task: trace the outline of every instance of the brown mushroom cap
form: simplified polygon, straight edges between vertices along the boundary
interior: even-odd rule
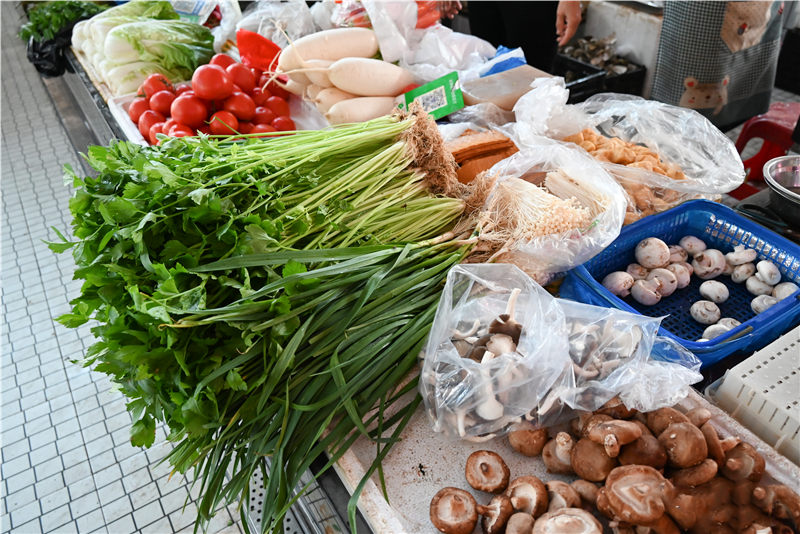
[[[653,436],[653,434],[649,428],[648,428],[644,422],[634,419],[630,421],[638,426],[642,432],[643,437],[645,435]]]
[[[600,482],[606,479],[608,475],[617,465],[617,460],[608,456],[605,451],[603,446],[596,443],[587,438],[581,438],[573,447],[570,455],[572,467],[575,473],[583,479],[592,482]]]
[[[747,529],[753,525],[756,524],[762,527],[768,527],[771,523],[771,519],[755,506],[751,504],[746,504],[742,505],[738,505],[736,521],[736,531],[742,533]],[[754,532],[759,529],[753,529]]]
[[[533,531],[534,534],[602,534],[602,526],[592,515],[584,510],[575,508],[566,508],[552,512],[548,512],[536,520]]]
[[[631,422],[619,420],[611,420],[598,423],[593,425],[589,431],[588,436],[594,442],[604,446],[606,454],[613,458],[617,457],[620,452],[620,447],[636,440],[642,435],[641,429],[635,424]]]
[[[661,484],[667,481],[652,467],[628,465],[615,468],[606,479],[605,492],[609,505],[615,516],[628,523],[639,525],[648,525],[659,519],[665,512],[666,508],[662,498]]]
[[[685,414],[691,423],[698,427],[703,426],[711,417],[711,413],[708,409],[699,407],[691,410]]]
[[[659,435],[658,440],[665,450],[668,458],[668,463],[673,467],[684,469],[700,463],[709,456],[706,441],[702,432],[695,426],[688,422],[671,424]]]
[[[796,526],[800,526],[800,496],[788,487],[784,485],[775,485],[770,487],[774,493],[778,506],[775,507],[775,516],[781,519],[787,519],[793,521]]]
[[[708,457],[712,459],[717,463],[718,467],[722,467],[726,461],[725,452],[722,447],[717,431],[709,422],[699,427],[707,443]]]
[[[538,456],[542,451],[549,437],[548,432],[546,428],[527,430],[520,430],[512,432],[508,435],[508,441],[512,448],[519,453],[529,457]]]
[[[708,482],[689,490],[693,494],[692,510],[697,519],[690,531],[695,534],[704,534],[712,531],[721,524],[732,520],[736,512],[736,507],[731,502],[734,484],[726,479],[715,477]]]
[[[547,489],[540,479],[534,476],[523,476],[515,479],[509,484],[504,494],[509,497],[515,511],[527,513],[535,518],[546,512],[548,505]]]
[[[610,505],[608,498],[607,490],[605,486],[598,488],[597,492],[596,497],[595,505],[600,513],[609,519],[613,519],[615,514],[613,510]]]
[[[440,490],[433,498],[430,505],[430,515],[433,525],[440,531],[446,534],[471,534],[478,522],[477,504],[473,496],[464,490],[452,487],[447,487]]]
[[[507,522],[514,513],[513,507],[510,500],[505,494],[495,495],[487,506],[477,505],[477,511],[482,517],[481,523],[483,534],[502,534],[505,530]]]
[[[532,534],[535,521],[530,514],[520,512],[512,515],[506,526],[506,534]]]
[[[584,420],[581,425],[581,432],[580,437],[588,437],[593,428],[599,424],[614,421],[614,420],[611,416],[600,414],[596,414],[598,415],[593,415],[587,419]]]
[[[718,467],[714,460],[707,458],[698,465],[688,468],[679,470],[674,473],[672,479],[673,484],[677,486],[687,486],[692,487],[701,485],[709,481],[717,475]]]
[[[646,423],[655,436],[659,436],[670,424],[677,423],[689,423],[689,419],[682,413],[672,408],[666,407],[648,413]]]
[[[579,479],[574,481],[570,484],[576,491],[579,495],[582,501],[589,504],[596,505],[598,489],[597,485],[588,481],[581,479]]]
[[[757,483],[761,480],[765,470],[765,460],[752,446],[745,442],[741,442],[735,447],[725,453],[726,462],[719,468],[723,475],[729,479],[735,481],[745,478]]]
[[[656,520],[646,525],[641,525],[647,528],[651,532],[655,534],[680,534],[680,531],[674,522],[666,515],[662,515]],[[635,532],[639,532],[638,528]]]
[[[510,471],[508,467],[501,457],[496,452],[485,450],[473,452],[468,458],[465,467],[465,474],[467,481],[474,489],[496,494],[501,493],[505,490],[508,485],[510,475]]]
[[[565,474],[575,474],[571,462],[571,452],[574,446],[574,442],[571,436],[564,432],[559,432],[555,439],[548,441],[545,445],[542,452],[542,458],[548,473]]]
[[[666,451],[657,438],[651,435],[642,435],[640,438],[622,447],[618,459],[620,465],[645,465],[657,469],[661,469],[666,465],[667,459]]]
[[[594,416],[594,414],[590,412],[580,412],[580,416],[570,421],[570,431],[575,438],[578,439],[583,436],[582,432],[584,426],[588,420]]]
[[[550,480],[545,485],[547,489],[549,502],[547,511],[552,512],[564,508],[573,508],[581,506],[581,498],[577,491],[567,483],[556,480]]]
[[[614,397],[605,404],[599,409],[594,412],[596,414],[600,414],[609,416],[615,419],[629,419],[637,413],[637,410],[627,408],[618,397]]]

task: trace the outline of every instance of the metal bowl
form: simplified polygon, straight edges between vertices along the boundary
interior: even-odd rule
[[[770,188],[770,207],[786,222],[796,227],[800,226],[800,156],[794,155],[788,155],[772,159],[765,164],[763,172],[765,180]]]

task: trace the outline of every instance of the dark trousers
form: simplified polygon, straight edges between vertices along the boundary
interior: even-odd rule
[[[556,17],[558,1],[512,1],[470,0],[468,4],[470,29],[471,34],[489,42],[494,46],[504,45],[509,48],[522,48],[528,64],[546,72],[552,73],[557,52]]]

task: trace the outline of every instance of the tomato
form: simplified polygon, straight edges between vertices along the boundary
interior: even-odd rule
[[[146,111],[150,110],[150,107],[148,99],[142,98],[136,98],[130,105],[128,112],[129,116],[134,123],[138,124],[140,116]]]
[[[221,67],[217,65],[204,65],[197,68],[192,77],[192,89],[198,97],[210,100],[215,100],[227,98],[233,92],[232,87],[233,83],[225,70]]]
[[[257,107],[265,105],[268,98],[273,95],[267,90],[263,90],[259,87],[255,87],[250,95],[254,102]]]
[[[147,97],[151,97],[156,93],[162,91],[172,91],[172,86],[168,79],[159,73],[151,73],[145,80],[142,85],[144,92]]]
[[[213,135],[231,135],[238,132],[239,124],[237,118],[231,113],[227,111],[219,111],[212,116],[209,122],[209,126]]]
[[[247,134],[251,133],[251,132],[253,125],[252,123],[244,121],[240,122],[239,123],[238,132],[242,134]]]
[[[149,110],[146,111],[140,116],[138,125],[140,132],[145,139],[149,138],[150,129],[153,124],[160,122],[165,122],[166,120],[162,114],[155,111]]]
[[[140,85],[137,89],[136,93],[137,97],[145,97],[143,86],[144,85]]]
[[[153,124],[150,128],[149,133],[149,140],[151,145],[155,145],[158,141],[156,137],[156,133],[163,133],[162,129],[165,123],[166,122],[158,122]]]
[[[245,93],[238,85],[234,84],[232,85],[233,91],[231,92],[235,93],[237,92],[244,93]]]
[[[289,107],[286,101],[276,96],[273,96],[267,99],[266,106],[270,108],[274,112],[276,116],[281,117],[290,117],[290,112]]]
[[[164,124],[162,128],[162,133],[167,134],[168,134],[170,130],[174,125],[179,124],[174,119],[170,118],[164,123]]]
[[[150,109],[157,111],[165,116],[169,116],[171,104],[175,100],[176,96],[170,91],[159,91],[152,96],[150,100]]]
[[[181,124],[193,127],[198,127],[202,125],[208,115],[206,107],[202,100],[196,96],[188,96],[184,94],[173,101],[170,109],[172,118],[177,122]]]
[[[212,133],[210,128],[206,125],[199,127],[197,130],[198,133],[203,133],[207,135],[211,135]]]
[[[277,130],[271,126],[266,124],[256,124],[251,128],[250,134],[261,134],[265,133],[276,132]]]
[[[188,83],[184,82],[175,85],[174,89],[174,93],[177,97],[181,95],[187,91],[191,91],[191,87]]]
[[[253,119],[253,124],[271,124],[276,117],[275,113],[268,107],[257,107],[255,111],[255,115]]]
[[[244,93],[250,93],[254,89],[256,81],[255,77],[250,69],[241,64],[233,64],[228,66],[226,70],[231,79],[234,84],[239,86]]]
[[[172,137],[180,137],[191,136],[195,135],[194,129],[187,125],[179,123],[172,127],[168,135]]]
[[[276,83],[276,80],[281,83],[285,84],[288,80],[288,76],[284,75],[281,75],[271,82],[267,83],[266,88],[270,91],[273,96],[276,96],[284,100],[288,100],[291,94]],[[266,79],[269,80],[269,77]],[[263,77],[268,75],[264,75]]]
[[[257,81],[263,73],[262,70],[261,70],[257,68],[252,68],[250,69],[254,76],[254,79]]]
[[[236,61],[231,57],[224,53],[214,54],[209,63],[213,65],[217,65],[225,69],[231,65],[236,64]]]
[[[412,83],[407,86],[401,90],[400,94],[404,94],[413,90],[422,86],[420,84]]]
[[[223,107],[224,110],[232,113],[237,119],[247,121],[251,120],[255,114],[255,105],[252,99],[247,95],[243,93],[233,93],[229,98],[225,100]]]
[[[275,119],[271,124],[276,130],[281,131],[295,131],[296,127],[292,119],[286,116],[280,116]]]

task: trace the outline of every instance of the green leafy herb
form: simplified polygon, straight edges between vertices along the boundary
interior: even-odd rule
[[[29,22],[23,25],[19,32],[19,37],[26,42],[32,37],[35,41],[52,40],[58,31],[73,22],[91,17],[105,9],[105,7],[93,2],[73,0],[55,1],[43,3],[31,9],[28,13]]]

